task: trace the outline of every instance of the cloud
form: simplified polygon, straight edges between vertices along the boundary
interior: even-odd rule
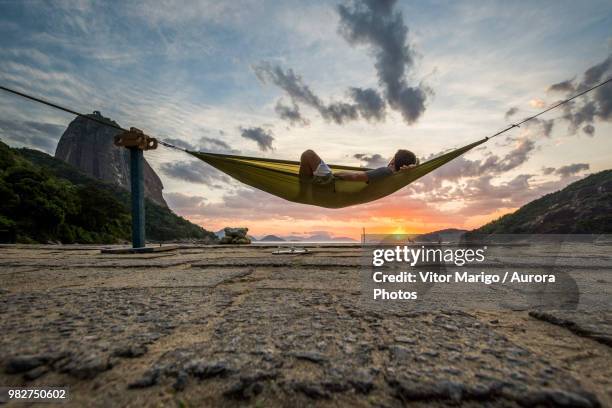
[[[529,105],[534,108],[544,108],[546,105],[545,101],[539,98],[534,98],[529,101]]]
[[[58,141],[66,128],[66,125],[59,125],[45,122],[27,121],[0,119],[0,135],[4,138],[12,141],[23,146],[31,147],[39,149],[51,154],[53,154]]]
[[[566,80],[549,86],[548,91],[551,92],[571,93],[575,91],[575,87],[573,83],[573,79],[569,79],[571,80]]]
[[[353,87],[348,90],[351,97],[356,102],[357,109],[362,117],[369,121],[380,121],[384,120],[386,113],[385,109],[386,107],[385,102],[377,91],[371,88],[365,89]]]
[[[241,137],[255,141],[261,151],[266,151],[274,149],[272,145],[274,138],[271,131],[266,130],[260,127],[253,127],[249,128],[240,128],[241,133]]]
[[[508,120],[519,111],[518,107],[511,107],[505,114],[504,116],[506,120]]]
[[[328,105],[325,110],[321,112],[324,118],[330,119],[336,123],[341,124],[348,121],[357,120],[358,114],[356,106],[348,103],[342,102],[336,102]]]
[[[353,157],[363,162],[364,166],[370,168],[376,168],[386,166],[389,161],[379,154],[367,155],[369,154],[363,154],[354,154]]]
[[[542,173],[545,175],[549,175],[555,172],[556,169],[553,167],[543,167],[542,169]]]
[[[164,196],[170,208],[171,208],[177,213],[183,216],[197,215],[201,214],[202,209],[205,204],[206,198],[199,196],[190,196],[185,194],[179,193],[165,193]]]
[[[180,139],[172,138],[167,138],[163,140],[176,146],[192,151],[201,151],[219,153],[230,153],[232,154],[240,152],[238,150],[231,148],[231,146],[225,142],[216,138],[206,136],[202,136],[197,142],[193,144]]]
[[[584,72],[583,76],[583,80],[577,88],[579,92],[595,85],[603,80],[608,79],[608,76],[604,75],[610,73],[610,69],[612,66],[612,55],[609,55],[605,60],[589,68]]]
[[[79,75],[60,68],[56,69],[48,68],[24,61],[20,62],[2,59],[0,61],[1,65],[0,76],[2,81],[13,86],[18,89],[27,90],[38,95],[43,95],[71,103],[78,103],[86,100],[90,102],[95,102],[99,100],[92,90],[91,85],[81,79]]]
[[[485,174],[498,174],[513,170],[527,161],[531,152],[535,149],[535,144],[531,139],[523,138],[517,141],[516,147],[509,152],[502,158],[496,155],[491,155],[483,160],[471,161],[464,158],[462,169],[458,172],[458,176],[468,177],[471,176],[479,176]]]
[[[278,65],[274,65],[268,62],[262,62],[252,67],[258,79],[264,83],[270,82],[284,90],[291,99],[294,105],[301,103],[317,110],[324,119],[340,124],[357,119],[358,115],[357,105],[350,104],[345,102],[337,102],[326,104],[314,93],[308,85],[304,84],[301,76],[296,74],[292,69],[285,70]],[[289,113],[290,118],[295,116],[295,108],[292,112],[288,112],[281,103],[281,113],[285,114]]]
[[[219,153],[234,154],[239,153],[239,150],[234,149],[227,143],[219,139],[211,137],[206,136],[202,136],[199,140],[197,145],[199,150],[209,152]]]
[[[393,11],[396,1],[357,0],[348,5],[339,5],[337,9],[340,17],[339,33],[352,45],[368,45],[375,56],[375,63],[379,84],[383,87],[385,95],[390,107],[400,112],[406,123],[412,124],[424,113],[427,94],[430,90],[422,84],[415,86],[408,85],[407,76],[414,67],[415,52],[408,42],[408,28],[405,24],[401,12]]]
[[[216,183],[219,181],[226,183],[230,182],[230,178],[224,174],[198,160],[182,162],[177,161],[160,164],[160,170],[169,177],[193,183],[206,185],[210,187],[221,188],[221,185]]]
[[[543,119],[535,118],[528,122],[529,127],[534,126],[539,127],[542,132],[546,137],[550,137],[552,132],[552,129],[554,125],[554,119]]]
[[[594,136],[595,132],[594,122],[598,119],[604,121],[612,121],[612,86],[607,85],[598,88],[590,93],[584,95],[580,98],[567,103],[562,107],[563,111],[561,118],[569,123],[571,132],[576,133],[580,128],[588,136]],[[552,84],[548,87],[547,91],[563,94],[568,97],[592,87],[603,81],[612,77],[612,54],[604,60],[588,68],[580,78],[576,77]],[[546,137],[550,137],[554,123],[560,118],[546,120],[537,118],[532,120],[529,125],[538,125]],[[535,98],[529,101],[530,106],[536,108],[546,108],[546,104],[541,98]],[[506,119],[518,111],[514,107],[506,112]]]
[[[604,121],[612,121],[612,86],[609,84],[598,88],[590,93],[580,98],[580,101],[576,100],[565,105],[563,118],[570,124],[570,129],[575,132],[582,127],[584,133],[589,136],[593,136],[595,132],[594,122],[597,119]],[[608,55],[603,61],[588,68],[583,74],[580,80],[570,79],[550,86],[548,90],[553,90],[565,93],[568,97],[575,92],[581,92],[596,85],[601,82],[612,77],[612,55]]]
[[[535,143],[530,139],[527,138],[517,139],[517,145],[503,157],[496,155],[490,155],[484,159],[480,160],[471,160],[464,157],[460,156],[431,173],[418,180],[419,181],[411,186],[415,192],[425,192],[442,187],[443,181],[456,182],[461,179],[467,178],[486,177],[503,173],[517,168],[528,160],[531,152],[535,149]],[[429,156],[430,159],[440,154]]]
[[[303,83],[301,76],[295,74],[292,69],[283,70],[279,65],[274,65],[269,62],[262,62],[252,67],[258,79],[263,83],[271,82],[281,88],[291,97],[294,102],[299,102],[317,108],[322,105],[321,101],[307,85]]]
[[[558,190],[579,178],[573,176],[540,183],[533,182],[534,174],[519,174],[509,181],[496,184],[491,183],[496,178],[492,175],[485,175],[481,177],[469,179],[464,183],[428,192],[425,196],[427,201],[432,203],[436,202],[440,203],[453,202],[462,203],[463,207],[455,212],[463,217],[476,217],[495,213],[501,209],[511,209],[519,207],[544,195]]]
[[[340,18],[339,33],[352,45],[365,44],[371,48],[376,60],[375,65],[379,83],[384,92],[384,99],[378,90],[372,88],[350,87],[346,93],[353,102],[338,102],[326,103],[291,69],[286,69],[268,62],[262,62],[253,66],[256,76],[264,83],[271,83],[284,90],[291,99],[293,106],[287,106],[279,101],[275,109],[279,117],[293,124],[304,124],[305,120],[299,110],[298,103],[313,108],[326,120],[341,124],[356,120],[361,117],[371,122],[385,121],[387,105],[400,112],[406,123],[412,124],[424,113],[427,94],[432,91],[422,84],[410,86],[407,81],[407,77],[413,69],[415,53],[408,43],[408,29],[404,23],[402,14],[393,10],[396,1],[356,1],[349,5],[341,5],[337,8]]]
[[[535,143],[530,139],[524,138],[519,141],[517,147],[504,156],[501,160],[497,160],[497,156],[489,156],[483,164],[484,172],[492,171],[490,172],[501,173],[514,169],[527,161],[531,152],[535,149]]]
[[[612,87],[610,83],[605,86],[603,86],[597,89],[594,94],[594,99],[598,105],[598,109],[596,115],[601,119],[607,121],[612,121]],[[608,70],[610,76],[612,76],[612,70]]]
[[[287,201],[256,189],[245,188],[226,193],[220,201],[202,203],[201,197],[195,198],[191,207],[185,207],[182,212],[177,212],[182,215],[191,214],[198,214],[198,221],[206,225],[214,225],[226,223],[230,220],[234,223],[242,223],[251,226],[257,226],[268,233],[282,220],[288,223],[306,226],[310,226],[309,230],[321,229],[331,231],[335,236],[339,233],[333,229],[339,224],[345,228],[353,228],[355,220],[362,220],[372,226],[380,227],[382,222],[397,223],[396,216],[406,217],[407,222],[417,222],[424,217],[434,216],[441,227],[446,223],[453,222],[453,214],[445,214],[431,207],[424,201],[414,197],[407,201],[400,194],[362,205],[350,207],[345,209],[331,209],[311,207],[306,212],[304,205]],[[377,219],[372,219],[372,214],[377,214]],[[189,204],[190,200],[184,199],[185,203]],[[386,220],[390,216],[395,218]],[[168,202],[173,203],[170,198]]]
[[[554,173],[560,175],[563,179],[574,175],[582,171],[590,169],[590,165],[586,163],[576,163],[564,166],[557,169]]]
[[[549,119],[551,120],[540,120],[539,123],[542,127],[543,132],[546,137],[550,137],[554,123],[554,119]]]
[[[562,118],[568,121],[573,132],[576,132],[579,127],[584,124],[591,124],[594,122],[597,111],[597,106],[595,102],[596,101],[588,100],[582,104],[572,101],[564,106],[564,113]]]
[[[303,117],[299,109],[299,106],[293,101],[291,106],[285,105],[280,99],[275,106],[275,111],[280,118],[287,121],[292,125],[298,125],[305,126],[309,124],[309,120]]]
[[[485,199],[496,199],[509,200],[505,206],[513,206],[518,204],[515,197],[520,193],[529,190],[529,180],[534,176],[527,174],[521,174],[516,176],[508,182],[497,185],[490,184],[494,177],[492,175],[488,175],[478,178],[469,180],[464,188],[460,189],[461,196],[466,200],[471,201]]]

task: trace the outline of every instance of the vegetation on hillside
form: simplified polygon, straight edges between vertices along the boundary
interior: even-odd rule
[[[479,228],[473,232],[488,234],[492,233],[505,234],[528,233],[587,234],[612,233],[612,170],[606,170],[589,176],[573,183],[561,190],[544,196],[525,205],[515,212],[504,216]]]
[[[92,179],[77,169],[44,153],[29,149],[13,149],[0,141],[0,240],[23,242],[102,243],[115,243],[129,241],[131,237],[130,197],[128,192],[116,186]],[[178,216],[168,209],[146,200],[146,232],[148,241],[170,241],[192,239],[214,242],[217,238],[214,234]]]

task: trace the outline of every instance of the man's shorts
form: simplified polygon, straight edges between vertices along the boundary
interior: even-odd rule
[[[313,178],[312,182],[315,184],[324,185],[334,182],[334,177],[332,171],[326,163],[321,160],[321,162],[313,173]]]

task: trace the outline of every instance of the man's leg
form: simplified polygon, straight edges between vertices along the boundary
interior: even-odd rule
[[[321,162],[321,158],[312,150],[307,150],[302,153],[300,160],[300,164],[299,175],[304,178],[309,178],[313,177],[313,174]]]

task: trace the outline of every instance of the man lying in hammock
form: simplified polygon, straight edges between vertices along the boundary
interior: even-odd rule
[[[327,184],[333,181],[335,178],[343,180],[354,181],[362,181],[368,183],[373,183],[383,179],[397,172],[409,169],[419,164],[415,154],[410,151],[401,149],[397,151],[387,166],[365,171],[342,171],[333,173],[329,166],[312,150],[307,150],[303,152],[301,156],[299,174],[302,179],[312,179],[312,182],[318,184]]]

